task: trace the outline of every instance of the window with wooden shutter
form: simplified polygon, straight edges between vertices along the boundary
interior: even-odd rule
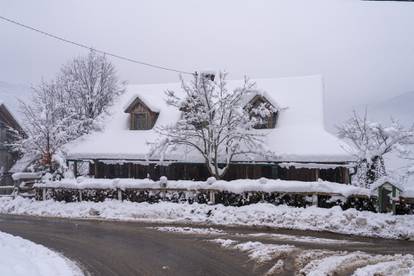
[[[125,113],[130,113],[130,130],[148,130],[153,128],[156,122],[160,112],[155,112],[153,111],[137,97],[125,110]]]
[[[133,129],[138,130],[145,130],[149,128],[148,125],[148,118],[147,113],[143,113],[133,113]]]

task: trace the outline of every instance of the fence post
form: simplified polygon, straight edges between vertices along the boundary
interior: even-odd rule
[[[84,200],[82,198],[82,190],[81,189],[77,192],[79,192],[79,201],[80,201]]]
[[[46,188],[43,188],[42,191],[42,200],[45,201],[46,199]]]
[[[313,194],[312,197],[312,205],[317,207],[318,205],[318,195],[317,194]]]
[[[209,194],[209,204],[215,204],[215,193],[214,191],[210,191]]]
[[[117,196],[119,201],[122,201],[122,193],[121,189],[117,189]]]

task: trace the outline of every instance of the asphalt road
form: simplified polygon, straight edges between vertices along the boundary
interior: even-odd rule
[[[156,231],[150,227],[167,225],[131,222],[97,221],[0,215],[0,231],[20,236],[60,252],[69,258],[77,262],[89,275],[120,275],[124,276],[133,275],[263,275],[267,268],[258,266],[248,259],[247,255],[235,250],[222,249],[214,243],[206,242],[206,237],[202,235],[188,235]],[[226,235],[235,235],[241,240],[250,240],[254,239],[248,234],[261,233],[273,233],[356,241],[362,243],[336,244],[303,243],[295,241],[278,241],[274,238],[265,237],[256,237],[254,240],[270,243],[292,244],[307,249],[317,248],[355,251],[360,250],[377,254],[408,253],[414,254],[414,242],[362,238],[326,233],[307,231],[277,230],[263,228],[221,227],[226,231]]]

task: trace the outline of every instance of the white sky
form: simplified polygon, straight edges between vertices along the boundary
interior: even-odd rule
[[[376,2],[353,0],[307,0],[265,1],[221,0],[198,1],[186,0],[164,1],[123,1],[83,0],[65,1],[41,0],[32,1],[12,0],[0,0],[0,14],[69,39],[136,59],[189,71],[208,69],[229,71],[231,78],[239,78],[246,74],[251,77],[271,77],[319,74],[324,75],[326,88],[326,110],[329,115],[347,109],[352,105],[381,100],[409,91],[414,91],[414,3],[404,2]],[[5,22],[0,22],[0,81],[12,83],[37,84],[42,78],[51,79],[62,64],[76,55],[85,54],[85,50],[56,41]],[[121,78],[131,83],[169,82],[177,80],[177,74],[157,70],[113,59]]]

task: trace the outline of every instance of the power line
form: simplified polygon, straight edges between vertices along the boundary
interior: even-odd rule
[[[176,69],[158,65],[152,64],[145,62],[126,57],[90,47],[84,44],[66,39],[62,37],[52,34],[30,26],[24,24],[8,18],[1,16],[0,15],[0,19],[19,26],[29,30],[34,31],[41,34],[57,40],[83,48],[97,52],[108,56],[138,64],[151,67],[153,68],[165,70],[183,74],[188,74],[193,75],[194,73],[183,71]]]

